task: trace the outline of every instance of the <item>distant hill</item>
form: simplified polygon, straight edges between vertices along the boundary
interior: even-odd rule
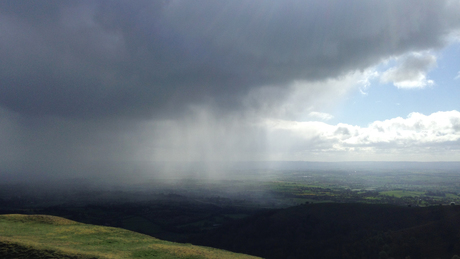
[[[164,241],[145,235],[122,229],[84,224],[58,217],[43,215],[26,215],[12,214],[10,215],[0,215],[0,258],[4,259],[15,258],[66,258],[70,259],[119,258],[186,258],[190,259],[207,258],[256,258],[246,255],[233,253],[217,249],[196,246],[188,244],[182,244]]]
[[[323,203],[321,204],[307,204],[283,209],[267,211],[244,219],[232,222],[198,238],[192,241],[195,243],[268,258],[409,258],[413,259],[422,258],[442,258],[451,259],[455,254],[460,255],[460,206],[409,207],[369,204],[349,204]]]

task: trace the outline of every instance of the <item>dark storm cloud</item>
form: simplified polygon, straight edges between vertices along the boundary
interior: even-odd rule
[[[161,1],[45,0],[41,1],[3,0],[0,4],[0,172],[19,172],[26,176],[56,175],[107,176],[130,176],[133,171],[153,172],[148,166],[136,169],[119,161],[206,161],[210,173],[217,164],[209,161],[263,160],[289,157],[289,149],[307,146],[324,148],[319,137],[302,143],[292,137],[273,134],[264,121],[268,118],[291,119],[305,112],[319,114],[315,107],[323,107],[343,97],[360,79],[359,72],[388,58],[444,46],[450,33],[459,28],[459,2],[419,0],[397,1],[299,1],[291,0],[279,1],[243,0],[221,1],[206,0],[184,1]]]
[[[351,70],[363,69],[390,55],[398,55],[407,51],[438,47],[444,44],[444,36],[459,24],[458,2],[452,1],[288,1],[95,1],[14,1],[0,2],[0,106],[14,112],[27,115],[55,115],[79,119],[121,116],[168,116],[179,113],[192,104],[205,102],[222,110],[233,110],[241,105],[240,99],[253,89],[263,86],[283,87],[295,80],[316,80],[335,77]]]

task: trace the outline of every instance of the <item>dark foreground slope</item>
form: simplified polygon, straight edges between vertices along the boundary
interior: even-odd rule
[[[322,204],[303,205],[284,209],[267,211],[241,220],[232,222],[192,241],[195,243],[268,258],[405,258],[409,255],[411,259],[424,258],[451,258],[456,254],[460,254],[460,206],[412,207],[403,207],[387,205],[353,204]]]
[[[0,258],[67,258],[71,259],[120,258],[217,258],[255,258],[250,256],[228,252],[217,249],[195,246],[188,244],[181,244],[164,241],[145,235],[122,229],[84,224],[58,217],[42,215],[0,215]]]

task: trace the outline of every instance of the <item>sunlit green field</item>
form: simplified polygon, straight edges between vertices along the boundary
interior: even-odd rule
[[[401,197],[413,197],[420,196],[424,194],[424,192],[414,191],[395,190],[394,190],[390,191],[384,191],[380,192],[381,195],[385,195],[392,196],[400,198]]]
[[[360,172],[352,171],[287,171],[273,178],[265,183],[266,188],[277,198],[288,205],[292,205],[313,202],[326,202],[330,201],[344,203],[350,202],[379,203],[402,205],[430,206],[442,204],[460,203],[460,174],[456,171],[441,170],[437,171],[391,171],[386,171],[369,173],[365,171]]]
[[[58,217],[42,215],[0,215],[0,258],[15,258],[10,255],[16,253],[27,253],[21,256],[37,257],[44,254],[50,256],[46,258],[161,258],[257,258],[250,256],[233,253],[217,249],[196,246],[188,244],[182,244],[164,241],[145,235],[122,229],[84,224]]]

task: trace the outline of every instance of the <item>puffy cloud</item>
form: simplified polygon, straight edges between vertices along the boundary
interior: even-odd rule
[[[428,71],[436,65],[436,58],[434,55],[426,53],[425,54],[413,53],[409,55],[404,56],[400,62],[399,66],[391,68],[384,72],[381,76],[381,81],[385,83],[393,83],[396,87],[401,88],[422,88],[428,85],[433,85],[434,81],[427,79],[426,75]]]
[[[311,112],[307,115],[309,115],[309,117],[315,118],[325,121],[329,120],[333,118],[334,118],[334,116],[330,114],[326,113],[318,112]]]
[[[431,159],[453,160],[460,154],[460,112],[456,111],[438,112],[429,115],[425,115],[418,113],[412,113],[406,118],[399,117],[383,121],[375,121],[367,127],[361,127],[344,124],[330,125],[323,122],[301,122],[278,120],[265,121],[271,135],[271,147],[274,153],[285,153],[303,160],[308,159],[312,154],[321,153],[325,155],[338,153],[350,160],[364,154],[368,159],[380,160],[379,155],[384,154],[386,159],[398,160],[402,157],[411,160],[419,160],[431,155]]]

